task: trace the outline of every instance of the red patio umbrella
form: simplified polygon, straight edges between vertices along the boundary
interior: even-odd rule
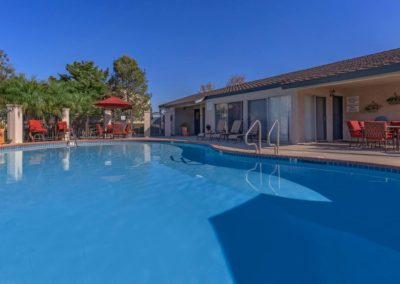
[[[106,109],[128,109],[132,107],[132,103],[127,102],[119,98],[113,96],[111,97],[98,102],[94,103],[94,105],[102,107]]]

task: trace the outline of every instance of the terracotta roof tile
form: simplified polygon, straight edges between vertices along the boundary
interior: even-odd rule
[[[394,65],[396,65],[396,70],[400,72],[400,48],[395,49],[364,56],[353,58],[303,70],[293,72],[258,80],[247,82],[210,91],[204,93],[200,93],[184,97],[161,105],[161,107],[165,107],[177,105],[193,103],[195,101],[204,97],[208,98],[214,96],[229,95],[257,90],[272,87],[282,87],[286,88],[295,87],[294,84],[303,83],[312,85],[314,80],[330,79],[330,81],[340,80],[339,76],[342,76],[346,74],[353,74],[358,72],[372,70],[378,68]]]

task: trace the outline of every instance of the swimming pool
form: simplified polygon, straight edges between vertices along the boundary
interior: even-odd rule
[[[205,146],[189,144],[122,142],[73,148],[62,148],[0,152],[0,283],[343,283],[400,283],[400,174],[349,167],[300,162],[295,160],[279,160],[240,156],[219,152]]]

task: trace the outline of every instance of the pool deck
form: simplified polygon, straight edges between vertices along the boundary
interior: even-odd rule
[[[338,142],[336,143],[307,143],[292,145],[281,145],[279,153],[279,157],[296,158],[307,159],[315,161],[329,161],[353,164],[359,164],[400,169],[400,152],[396,152],[391,149],[386,152],[381,148],[361,148],[349,147],[349,143]],[[136,137],[134,138],[107,140],[110,141],[162,141],[189,142],[199,144],[206,144],[218,150],[227,152],[244,154],[255,155],[255,148],[247,145],[243,142],[236,142],[219,140],[197,139],[197,137],[173,137],[169,138],[159,137]],[[30,143],[0,145],[0,148],[5,148],[24,145],[66,143],[65,141],[50,142]],[[260,154],[264,156],[275,156],[272,147],[264,147]],[[103,139],[89,139],[87,140],[77,140],[80,141],[106,141]]]

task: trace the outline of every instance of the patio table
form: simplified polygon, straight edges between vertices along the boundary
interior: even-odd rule
[[[398,125],[388,125],[388,129],[392,129],[394,131],[396,139],[396,151],[400,151],[400,136],[399,138],[400,132],[400,126]]]

